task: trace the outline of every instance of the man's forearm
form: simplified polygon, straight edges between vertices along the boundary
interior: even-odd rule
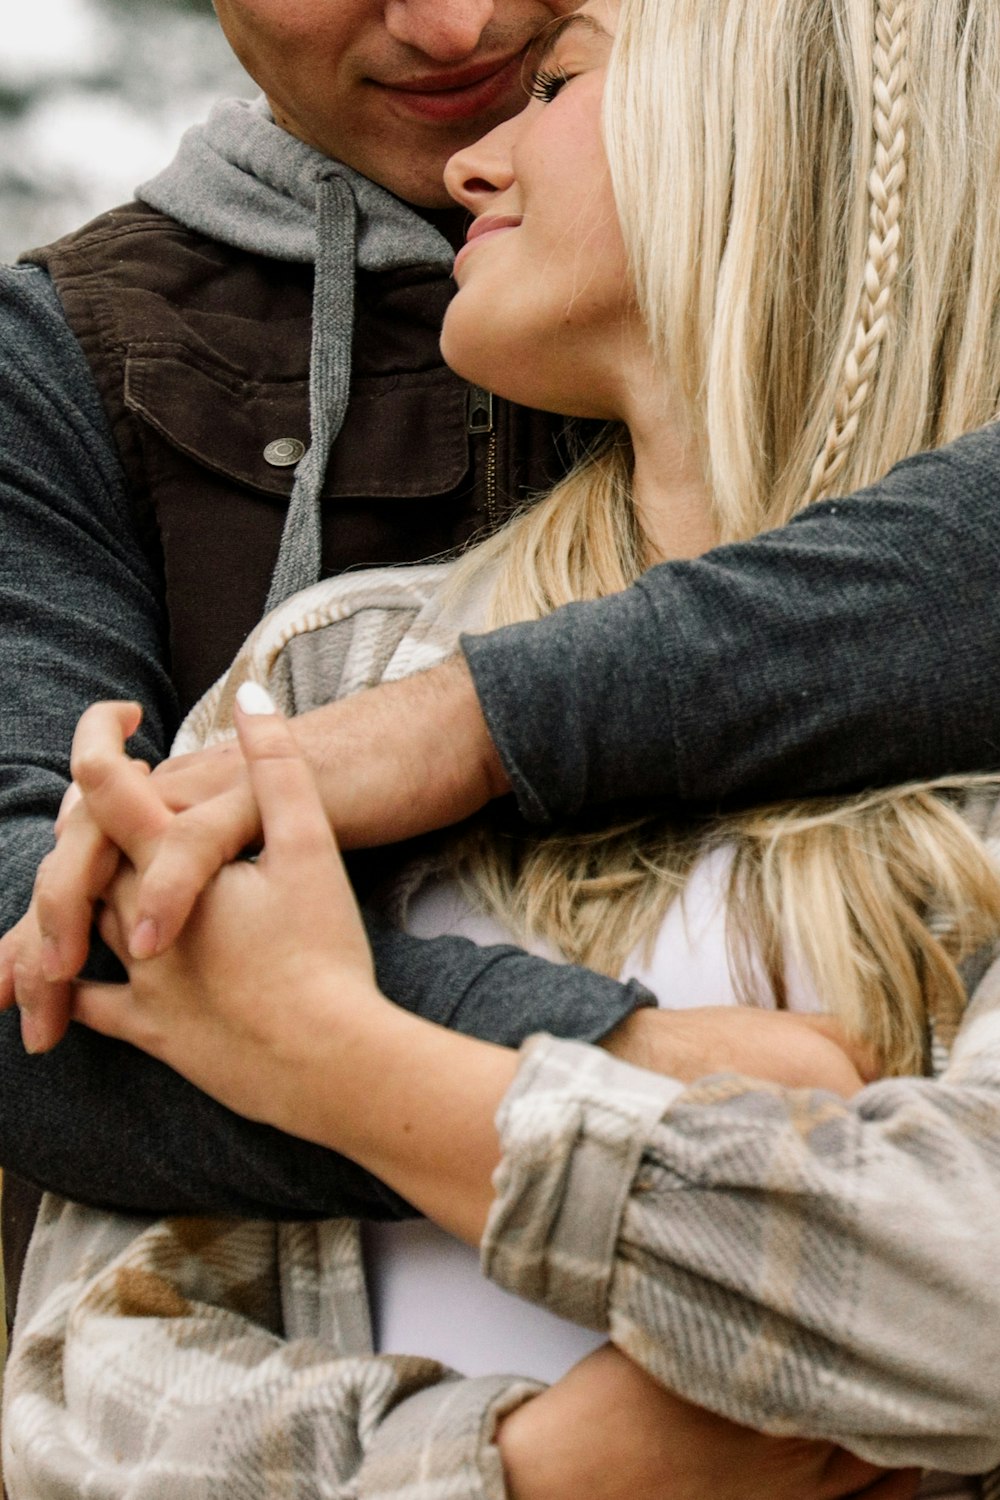
[[[397,1217],[410,1211],[402,1200],[368,1173],[336,1153],[236,1116],[147,1054],[75,1025],[52,1053],[29,1058],[18,1037],[16,1011],[0,1016],[0,1164],[41,1186],[81,1202],[133,1212],[166,1213],[234,1213],[289,1219],[349,1214],[373,1218]],[[589,1041],[598,1041],[651,999],[638,985],[622,985],[590,972],[537,959],[508,947],[485,949],[458,937],[421,941],[375,921],[369,928],[379,983],[404,1008],[469,1035],[515,1047],[536,1030],[546,1030]]]
[[[538,822],[625,797],[701,802],[807,794],[995,767],[1000,753],[1000,699],[986,690],[1000,655],[1000,615],[995,606],[995,578],[1000,556],[1000,427],[995,424],[942,450],[907,461],[862,495],[816,505],[786,528],[689,562],[661,564],[619,596],[564,608],[542,621],[462,640],[483,712],[523,813]]]
[[[1000,426],[992,426],[933,454],[913,457],[861,495],[818,504],[784,528],[690,561],[661,564],[620,595],[565,607],[544,619],[462,639],[463,657],[405,682],[387,685],[303,717],[300,732],[346,846],[381,843],[455,822],[512,788],[527,819],[542,823],[623,799],[699,803],[805,795],[995,767],[1000,753],[1000,703],[983,689],[1000,657],[1000,614],[994,606],[994,579],[1000,556]]]
[[[390,844],[460,821],[511,789],[482,712],[469,669],[460,655],[435,668],[299,716],[294,722],[296,736],[314,771],[343,848]],[[344,766],[364,768],[364,776],[346,777]]]

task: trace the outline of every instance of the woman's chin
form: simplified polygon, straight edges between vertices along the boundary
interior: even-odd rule
[[[456,330],[450,311],[446,314],[440,338],[440,351],[445,362],[452,371],[471,384],[481,386],[485,389],[496,391],[494,380],[500,373],[496,356],[490,357],[490,349],[481,340],[468,338],[468,329]]]
[[[573,379],[546,381],[538,361],[538,350],[520,351],[505,347],[500,350],[495,343],[487,344],[478,338],[470,339],[450,325],[446,314],[440,342],[442,357],[451,370],[469,383],[519,405],[565,417],[616,420],[619,414],[596,409],[592,394],[582,389],[575,389]]]

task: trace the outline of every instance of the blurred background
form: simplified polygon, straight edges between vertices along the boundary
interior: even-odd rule
[[[131,196],[135,186],[166,164],[184,127],[204,117],[214,99],[224,94],[250,97],[257,91],[228,50],[208,0],[6,0],[0,39],[0,261],[12,261],[21,250],[44,243]]]

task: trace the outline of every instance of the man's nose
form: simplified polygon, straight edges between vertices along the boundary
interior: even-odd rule
[[[495,10],[494,0],[388,0],[385,11],[385,27],[396,40],[411,47],[437,62],[451,63],[466,60],[478,47],[484,30],[493,18]]]

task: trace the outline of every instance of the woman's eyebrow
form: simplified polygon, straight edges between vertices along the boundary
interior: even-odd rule
[[[526,60],[526,68],[531,72],[538,72],[548,60],[559,41],[571,28],[581,26],[600,38],[612,41],[611,34],[593,17],[578,12],[557,19],[542,29],[529,48]]]

